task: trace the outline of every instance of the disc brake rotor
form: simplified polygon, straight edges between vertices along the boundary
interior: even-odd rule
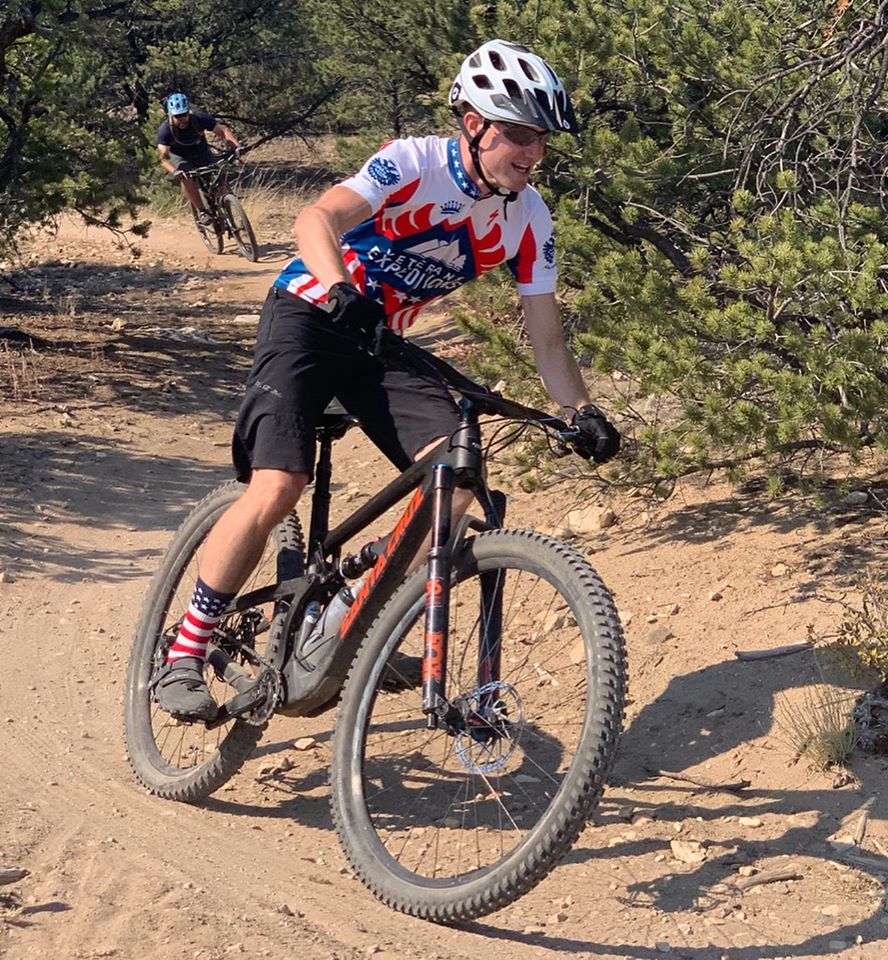
[[[501,681],[486,684],[468,694],[463,694],[454,701],[465,717],[465,727],[455,732],[455,753],[460,762],[467,771],[474,774],[486,774],[496,772],[503,768],[518,747],[525,720],[520,696],[512,686]]]

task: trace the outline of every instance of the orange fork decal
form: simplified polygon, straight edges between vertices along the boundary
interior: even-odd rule
[[[422,679],[424,683],[431,679],[439,683],[443,680],[444,636],[442,632],[435,631],[425,633],[422,672]]]

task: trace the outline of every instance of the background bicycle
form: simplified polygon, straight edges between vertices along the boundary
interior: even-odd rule
[[[197,182],[204,208],[212,218],[210,223],[203,223],[195,207],[190,208],[197,228],[204,243],[211,252],[218,254],[223,251],[226,237],[233,239],[240,254],[251,262],[258,260],[259,250],[254,231],[241,202],[229,188],[228,179],[231,169],[243,152],[243,148],[223,155],[216,163],[190,170],[188,175]]]
[[[277,528],[255,575],[214,631],[207,672],[221,715],[209,723],[182,723],[158,709],[151,688],[188,604],[206,534],[241,489],[227,483],[200,502],[175,535],[146,598],[132,651],[125,698],[126,740],[132,767],[141,783],[159,796],[192,802],[204,798],[228,780],[249,756],[273,712],[311,716],[333,705],[344,683],[333,746],[331,779],[334,823],[353,870],[378,898],[398,910],[443,923],[485,915],[517,899],[549,873],[573,845],[597,803],[616,751],[625,687],[624,646],[619,620],[609,592],[587,561],[563,541],[528,530],[502,529],[503,500],[485,484],[479,414],[494,415],[487,448],[509,444],[528,427],[543,430],[556,454],[568,451],[575,429],[554,418],[480,389],[437,358],[406,344],[419,362],[430,362],[463,397],[461,426],[451,437],[330,531],[328,522],[332,443],[356,422],[344,414],[328,414],[319,428],[320,444],[308,542],[294,513]],[[313,602],[329,605],[358,577],[364,580],[338,634],[316,637],[306,614]],[[450,528],[452,480],[473,490],[485,519],[466,517]],[[402,518],[382,543],[366,540],[365,528],[412,492]],[[411,559],[431,532],[427,565],[408,575]]]

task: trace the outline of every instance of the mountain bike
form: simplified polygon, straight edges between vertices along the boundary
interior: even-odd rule
[[[190,170],[188,174],[197,184],[204,211],[210,214],[212,223],[201,222],[199,211],[192,206],[191,211],[198,231],[205,245],[212,253],[222,254],[226,235],[234,240],[240,254],[251,262],[258,261],[259,250],[253,229],[241,202],[228,188],[226,173],[243,151],[242,147],[225,154],[215,163]]]
[[[623,710],[626,667],[622,631],[612,597],[593,567],[568,544],[530,529],[504,529],[505,496],[486,485],[485,458],[531,428],[541,431],[556,456],[568,453],[578,433],[562,421],[482,388],[433,355],[397,336],[397,362],[434,372],[460,396],[460,426],[434,450],[414,464],[334,528],[329,528],[333,444],[358,422],[346,413],[326,412],[317,429],[318,456],[307,543],[295,512],[276,527],[253,579],[231,603],[214,633],[205,674],[220,710],[213,722],[182,723],[159,710],[151,690],[191,599],[202,544],[216,520],[243,490],[237,482],[226,483],[202,500],[179,528],[152,582],[138,624],[126,680],[125,721],[127,750],[136,777],[152,794],[192,803],[208,796],[236,772],[252,752],[272,714],[315,715],[339,703],[332,748],[331,783],[333,822],[353,871],[381,901],[403,912],[445,924],[478,917],[505,906],[539,883],[571,848],[596,806],[616,751]],[[323,643],[312,642],[305,610],[332,602],[346,583],[363,578],[338,634]],[[366,540],[365,528],[409,495],[403,514],[387,538]],[[455,487],[471,489],[482,515],[450,520]],[[417,551],[430,542],[425,566],[410,574]]]

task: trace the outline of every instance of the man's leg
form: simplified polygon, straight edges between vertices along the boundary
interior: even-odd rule
[[[244,583],[259,560],[271,531],[295,506],[308,480],[307,474],[271,469],[257,469],[253,473],[247,490],[221,517],[207,537],[201,562],[199,579],[178,635],[168,654],[167,665],[156,686],[158,702],[163,709],[174,715],[207,720],[215,716],[217,705],[209,694],[203,675],[203,667],[208,643],[225,607]]]
[[[193,169],[192,164],[185,160],[180,158],[173,154],[170,158],[176,163],[177,173],[185,174],[177,177],[181,193],[185,200],[198,211],[202,211],[202,204],[199,191],[197,184],[188,174]]]

